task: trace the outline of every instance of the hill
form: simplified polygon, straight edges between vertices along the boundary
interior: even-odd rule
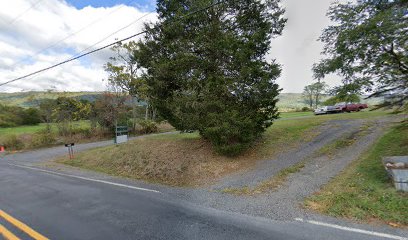
[[[27,107],[34,106],[43,99],[55,99],[62,96],[69,97],[73,97],[79,99],[85,99],[90,101],[94,101],[102,92],[54,92],[46,91],[44,92],[27,92],[5,93],[0,93],[0,104],[9,105],[15,105],[23,107]],[[279,99],[278,106],[280,110],[284,112],[288,111],[292,111],[307,106],[304,102],[301,93],[281,93]],[[374,99],[364,100],[364,97],[362,97],[362,102],[370,105],[374,105],[379,103],[380,99]],[[323,100],[328,98],[328,96],[323,98]]]
[[[0,93],[0,104],[9,105],[15,105],[23,107],[29,107],[38,105],[38,101],[39,102],[44,99],[55,99],[59,97],[71,97],[79,99],[85,99],[89,101],[94,101],[102,92],[52,92],[48,91],[40,92],[31,92],[26,92],[4,93]]]

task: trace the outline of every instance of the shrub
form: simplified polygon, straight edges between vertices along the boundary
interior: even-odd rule
[[[20,150],[24,148],[25,146],[22,140],[17,137],[16,135],[12,134],[13,135],[8,135],[4,136],[2,140],[0,140],[0,143],[5,146],[6,149],[9,150]]]
[[[247,117],[241,115],[241,117],[238,112],[231,111],[233,112],[227,112],[215,114],[210,115],[207,120],[211,126],[202,130],[200,134],[210,141],[214,146],[216,151],[222,155],[231,156],[235,156],[239,154],[244,150],[250,146],[251,142],[258,138],[261,133],[258,123]]]
[[[39,109],[35,108],[29,108],[25,110],[24,109],[23,117],[22,121],[23,125],[35,125],[41,123],[41,115]]]
[[[55,143],[56,142],[56,138],[54,134],[47,131],[41,131],[35,134],[34,134],[31,140],[30,146],[33,147],[39,147],[51,145]]]
[[[300,110],[303,112],[307,112],[312,111],[312,109],[308,107],[304,107]]]
[[[158,132],[158,127],[156,122],[149,120],[141,120],[140,122],[139,120],[140,130],[139,128],[139,133],[146,134],[150,133],[154,133]]]

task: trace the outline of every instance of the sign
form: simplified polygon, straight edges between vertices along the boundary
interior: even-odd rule
[[[128,141],[128,127],[126,126],[117,126],[115,132],[115,143],[117,144],[124,143]]]

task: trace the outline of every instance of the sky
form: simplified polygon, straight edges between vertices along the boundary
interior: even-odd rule
[[[156,17],[154,0],[15,0],[11,1],[0,1],[0,83],[16,78],[65,60],[85,51],[89,51],[141,31],[144,22],[154,22]],[[282,66],[283,71],[281,77],[276,81],[285,92],[302,92],[304,86],[313,82],[311,66],[321,58],[322,44],[317,40],[323,28],[331,24],[325,14],[332,0],[283,0],[283,4],[286,9],[286,17],[289,19],[282,36],[273,40],[267,59],[276,59]],[[43,90],[66,91],[106,91],[106,74],[103,67],[113,53],[107,49],[28,78],[0,87],[0,92],[39,91]],[[340,82],[338,77],[331,76],[324,80],[333,87]]]

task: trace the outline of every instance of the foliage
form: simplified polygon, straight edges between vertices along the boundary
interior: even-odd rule
[[[323,102],[323,105],[335,105],[336,103],[345,102],[352,102],[356,103],[360,102],[360,97],[358,95],[354,94],[350,95],[348,95],[345,97],[341,95],[338,95],[330,97],[330,98]]]
[[[142,120],[138,122],[141,128],[139,131],[140,133],[145,134],[154,133],[158,132],[158,126],[156,122],[151,120]]]
[[[326,83],[318,81],[318,82],[305,86],[302,95],[304,99],[305,103],[307,103],[311,109],[314,105],[315,109],[320,104],[320,100],[323,94],[327,89],[328,87]]]
[[[198,130],[200,134],[211,141],[221,153],[238,153],[257,138],[278,116],[276,106],[279,88],[275,81],[281,72],[280,67],[274,60],[267,62],[264,57],[270,48],[271,38],[281,34],[286,20],[282,18],[284,11],[280,8],[279,1],[270,0],[264,1],[225,1],[210,7],[215,1],[207,0],[188,1],[184,0],[174,1],[161,0],[157,1],[158,21],[153,27],[146,26],[146,35],[135,54],[142,67],[146,69],[145,77],[149,86],[150,100],[160,115],[179,130]],[[205,8],[205,11],[197,11]]]
[[[30,147],[34,148],[39,147],[48,146],[53,144],[56,142],[56,138],[54,134],[55,133],[50,132],[45,129],[45,130],[40,131],[33,135],[30,143]]]
[[[147,85],[145,79],[139,76],[138,71],[140,71],[140,67],[133,54],[137,49],[137,44],[133,41],[126,43],[119,43],[110,49],[115,53],[115,57],[110,57],[110,62],[105,64],[105,70],[108,74],[108,80],[111,86],[117,91],[114,92],[124,92],[130,95],[139,99],[147,99]]]
[[[93,108],[96,119],[100,126],[104,127],[108,129],[113,129],[116,124],[122,124],[126,125],[127,116],[129,109],[125,104],[126,96],[121,95],[117,95],[109,93],[105,93],[100,97],[96,101]]]
[[[23,120],[22,124],[25,125],[36,125],[42,122],[41,119],[41,117],[39,109],[35,108],[27,108],[29,109],[25,109],[23,115]]]
[[[407,46],[408,16],[407,12],[408,0],[361,0],[354,3],[334,3],[327,14],[335,24],[326,28],[320,38],[325,45],[323,53],[327,57],[313,67],[316,78],[320,79],[331,73],[336,73],[344,77],[343,86],[336,89],[351,94],[356,94],[362,91],[372,92],[371,97],[380,96],[387,96],[386,101],[391,105],[403,105],[408,99],[408,61]]]
[[[0,103],[0,127],[12,127],[24,125],[35,125],[41,122],[40,116],[38,110],[33,108],[30,108],[26,109],[16,106],[9,106],[1,105]]]
[[[16,150],[20,150],[24,148],[24,144],[15,134],[11,134],[9,135],[3,136],[0,140],[0,144],[4,146],[8,151]]]

